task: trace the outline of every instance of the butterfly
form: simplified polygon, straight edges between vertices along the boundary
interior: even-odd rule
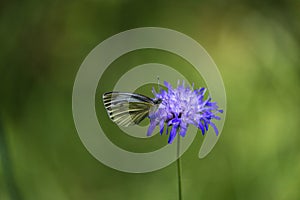
[[[163,101],[160,99],[153,99],[144,95],[139,94],[135,93],[117,92],[108,92],[103,94],[103,102],[109,117],[115,123],[120,126],[124,126],[125,127],[138,124],[142,121],[147,117],[148,117],[150,113],[155,112],[159,105]]]

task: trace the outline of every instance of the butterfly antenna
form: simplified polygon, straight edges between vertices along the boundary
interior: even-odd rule
[[[159,92],[161,91],[160,82],[159,76],[157,76],[157,81]]]

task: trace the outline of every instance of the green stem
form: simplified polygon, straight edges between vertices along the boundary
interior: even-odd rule
[[[182,190],[181,175],[182,177],[181,171],[181,167],[180,152],[180,136],[178,133],[177,149],[177,168],[178,184],[178,196],[179,194],[178,199],[181,200],[182,200]]]

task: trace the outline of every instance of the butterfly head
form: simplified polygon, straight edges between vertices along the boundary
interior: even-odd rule
[[[153,100],[154,104],[160,104],[162,101],[162,99],[158,98],[159,99],[155,99]]]

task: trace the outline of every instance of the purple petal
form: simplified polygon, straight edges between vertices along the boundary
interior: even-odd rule
[[[201,129],[202,133],[203,136],[205,134],[205,130],[203,125],[201,121],[200,120],[199,127]]]
[[[169,127],[171,127],[167,125],[166,134],[167,136],[169,132]]]
[[[171,84],[166,81],[164,81],[164,85],[170,90],[172,90],[172,88]]]
[[[154,123],[150,123],[149,128],[148,126],[147,136],[151,136],[151,135],[154,130],[156,126],[156,124]]]
[[[183,138],[186,134],[187,128],[187,125],[181,125],[180,128],[180,134]]]
[[[171,120],[172,124],[179,124],[181,121],[181,119],[176,117],[177,118],[175,118]]]
[[[173,126],[170,133],[169,140],[168,138],[168,142],[170,145],[173,141],[176,135],[177,131],[177,126]]]
[[[204,124],[205,130],[208,131],[208,126],[207,121],[209,120],[202,120]]]
[[[220,120],[221,118],[218,116],[213,116],[216,120]]]
[[[217,128],[215,124],[213,122],[209,122],[210,126],[212,126],[213,127],[216,134],[216,136],[218,136],[218,132],[219,133]]]
[[[160,122],[160,134],[162,134],[164,130],[164,121],[162,119]]]

